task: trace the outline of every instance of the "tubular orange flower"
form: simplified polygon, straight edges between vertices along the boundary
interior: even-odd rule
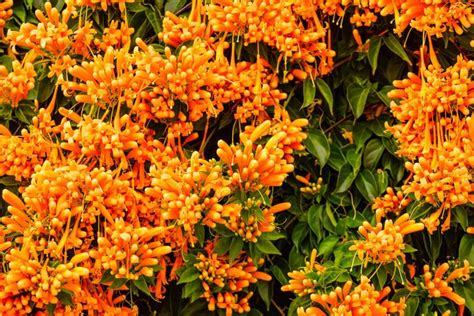
[[[384,225],[379,223],[373,228],[368,222],[364,222],[362,226],[359,227],[359,231],[365,240],[357,240],[349,249],[357,252],[360,259],[364,261],[366,266],[369,261],[380,264],[385,264],[391,262],[397,263],[398,256],[402,258],[403,262],[405,262],[405,255],[403,252],[405,245],[403,238],[406,235],[415,232],[420,231],[424,229],[424,225],[420,223],[415,223],[415,221],[409,219],[409,214],[404,214],[398,218],[394,223],[392,220],[385,220]]]

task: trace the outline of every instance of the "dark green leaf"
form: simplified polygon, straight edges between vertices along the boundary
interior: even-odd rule
[[[323,131],[318,129],[313,129],[308,133],[308,137],[305,142],[308,151],[312,154],[318,159],[318,163],[323,167],[329,159],[330,153],[330,148],[329,143]]]
[[[334,103],[333,96],[331,89],[325,81],[320,78],[316,78],[315,82],[317,87],[324,99],[327,102],[331,115],[335,114],[333,112]]]
[[[394,87],[389,85],[390,86],[385,86],[380,90],[375,92],[377,96],[385,105],[390,106],[391,100],[387,95],[388,92],[394,89]]]
[[[366,141],[372,136],[372,133],[365,122],[360,122],[362,123],[357,123],[353,128],[353,139],[357,149],[358,150],[364,146]]]
[[[261,252],[265,254],[270,254],[281,255],[280,251],[274,246],[272,242],[267,240],[261,239],[260,238],[256,244],[257,249]]]
[[[412,297],[409,297],[406,302],[405,315],[408,316],[414,316],[419,314],[415,311],[417,311],[419,303],[419,298],[417,297]]]
[[[57,297],[61,303],[61,304],[69,306],[73,306],[74,305],[72,299],[72,292],[62,289],[58,294]]]
[[[198,279],[201,274],[200,273],[196,268],[187,268],[179,277],[179,279],[177,283],[178,284],[188,283]]]
[[[375,74],[375,72],[377,68],[377,63],[380,49],[382,41],[381,40],[380,36],[375,35],[370,38],[370,42],[368,52],[368,59],[372,69],[372,74]]]
[[[316,92],[316,88],[314,83],[310,77],[309,77],[303,81],[303,94],[304,98],[303,103],[301,108],[304,108],[310,105],[314,102]]]
[[[145,12],[147,18],[151,25],[152,25],[153,29],[155,32],[157,34],[163,31],[162,25],[162,21],[155,10],[151,8],[147,8]]]
[[[175,13],[179,10],[186,4],[186,0],[170,0],[165,3],[165,11],[170,11],[174,13]]]
[[[388,35],[383,38],[384,42],[389,49],[394,53],[399,56],[402,60],[406,61],[409,65],[413,65],[405,50],[397,38],[390,31]]]
[[[109,287],[109,289],[117,289],[123,286],[128,280],[129,279],[121,278],[114,278],[113,282],[112,283]]]
[[[237,258],[240,253],[242,250],[244,243],[241,237],[236,237],[235,239],[234,237],[230,245],[229,254],[229,260],[232,261],[236,258]]]
[[[336,187],[334,191],[334,193],[342,193],[347,191],[350,187],[356,176],[353,172],[351,165],[347,162],[341,169],[339,174],[338,175]]]
[[[364,150],[363,159],[363,164],[365,168],[372,169],[373,171],[377,165],[377,164],[381,157],[384,151],[384,147],[383,144],[380,139],[375,138],[369,141]]]
[[[323,256],[328,254],[331,253],[338,242],[339,241],[339,237],[337,236],[329,236],[322,241],[318,248],[318,255],[319,255]]]
[[[318,239],[319,242],[323,236],[321,218],[322,218],[322,214],[324,211],[324,205],[312,205],[309,210],[308,213],[308,223],[311,230],[315,234]]]
[[[258,280],[257,285],[258,292],[260,296],[265,303],[268,312],[270,309],[271,302],[272,296],[272,291],[273,287],[270,286],[270,282],[259,281]]]
[[[358,173],[361,165],[362,158],[362,154],[354,149],[349,149],[346,154],[346,158],[350,165],[353,167],[354,173]]]
[[[216,245],[214,249],[214,252],[219,255],[223,255],[224,254],[228,251],[233,238],[229,237],[222,237],[224,238],[220,238]]]
[[[465,234],[462,238],[460,243],[459,250],[459,260],[463,260],[467,259],[470,263],[474,263],[474,235],[469,234]]]
[[[364,87],[357,83],[353,83],[347,87],[346,93],[347,99],[355,118],[359,118],[363,113],[367,102],[367,98],[370,92],[370,87]]]
[[[148,285],[146,281],[144,276],[142,274],[138,279],[133,281],[133,283],[138,289],[144,293],[149,296],[151,296],[150,292],[149,291]]]
[[[379,194],[379,192],[376,179],[371,171],[367,169],[364,169],[358,176],[355,181],[356,186],[359,191],[364,197],[368,202],[372,202]]]
[[[111,270],[109,269],[107,269],[103,274],[101,279],[100,282],[101,284],[111,282],[115,280],[115,276],[111,274]]]
[[[275,265],[271,265],[270,269],[275,277],[280,283],[282,285],[286,285],[288,282],[288,278],[284,272],[283,274],[283,272],[279,266]]]

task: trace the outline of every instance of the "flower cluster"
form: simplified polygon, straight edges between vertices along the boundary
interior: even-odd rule
[[[379,291],[377,291],[366,276],[362,276],[360,283],[356,287],[352,288],[352,282],[348,280],[343,287],[336,287],[336,289],[328,294],[311,294],[311,301],[322,306],[322,309],[318,307],[310,307],[306,309],[300,307],[298,310],[298,316],[320,315],[327,313],[331,315],[386,315],[393,313],[403,312],[405,308],[404,298],[397,303],[384,298],[390,293],[390,288],[386,287]]]
[[[430,232],[435,231],[439,224],[439,218],[444,209],[448,209],[448,214],[443,225],[443,231],[449,228],[450,209],[473,200],[472,192],[474,187],[471,174],[473,166],[472,153],[472,122],[470,108],[473,104],[474,90],[470,74],[474,68],[474,62],[459,56],[456,64],[444,70],[437,63],[435,56],[431,57],[433,64],[426,68],[422,67],[420,75],[410,73],[407,79],[393,81],[396,89],[388,93],[389,97],[400,100],[399,104],[392,102],[391,109],[398,123],[388,128],[398,141],[400,145],[398,154],[412,160],[406,163],[406,167],[413,175],[412,180],[402,187],[404,194],[413,193],[416,199],[424,198],[428,203],[439,206],[439,210],[426,220],[425,224]]]
[[[403,262],[405,262],[405,256],[403,252],[405,247],[404,236],[424,229],[424,225],[409,219],[409,214],[405,213],[394,222],[391,220],[385,220],[384,224],[378,223],[375,227],[371,226],[369,222],[364,222],[362,226],[359,227],[359,232],[366,240],[358,240],[348,249],[356,251],[360,259],[363,260],[366,266],[369,261],[378,264],[385,264],[397,261],[400,256]]]
[[[199,274],[199,278],[203,291],[202,297],[206,299],[210,311],[216,310],[216,308],[225,310],[226,315],[231,315],[235,312],[240,314],[250,311],[249,300],[253,293],[252,291],[242,295],[238,293],[246,292],[248,287],[259,280],[267,281],[271,280],[271,276],[263,272],[258,271],[257,268],[250,257],[240,256],[231,262],[227,256],[219,256],[208,249],[207,255],[201,253],[197,255],[197,263],[193,264]],[[216,291],[219,294],[215,295]]]
[[[3,30],[5,26],[7,20],[12,16],[13,12],[12,8],[13,4],[13,0],[5,0],[7,1],[3,1],[0,5],[0,37],[1,39],[4,35],[4,31]]]

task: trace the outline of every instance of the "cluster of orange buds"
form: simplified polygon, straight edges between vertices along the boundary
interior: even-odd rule
[[[231,193],[227,180],[223,179],[222,174],[222,167],[215,161],[209,161],[202,159],[198,152],[193,152],[189,161],[182,161],[177,158],[171,159],[166,166],[161,167],[153,166],[150,169],[150,174],[152,178],[150,187],[146,188],[145,194],[158,203],[157,207],[161,208],[163,218],[168,221],[172,221],[176,220],[178,225],[191,235],[193,235],[194,229],[194,225],[201,221],[206,225],[211,227],[215,227],[216,223],[224,223],[221,217],[222,205],[218,203],[220,200]]]
[[[5,301],[12,301],[15,296],[20,295],[30,298],[28,304],[33,303],[36,308],[44,308],[49,304],[57,304],[59,300],[58,296],[63,289],[69,291],[75,295],[79,294],[81,286],[81,279],[86,278],[89,274],[89,269],[77,265],[89,258],[87,253],[78,254],[73,257],[66,263],[59,263],[55,264],[39,256],[34,247],[30,247],[30,239],[25,237],[21,249],[13,248],[5,255],[5,260],[8,264],[9,269],[5,274],[5,282],[0,293],[0,300],[4,301],[3,306],[5,306]],[[23,308],[27,305],[22,302]]]
[[[34,90],[36,73],[33,64],[27,61],[22,63],[15,60],[12,64],[12,70],[10,73],[4,65],[0,65],[0,104],[7,104],[13,107],[17,107],[20,101],[27,99],[29,91]]]
[[[119,29],[118,27],[119,21],[112,21],[103,31],[102,37],[99,40],[98,38],[94,39],[94,45],[102,51],[105,52],[107,51],[108,47],[112,47],[115,49],[119,49],[125,47],[129,47],[131,43],[131,36],[135,30],[127,25],[127,23],[121,22]]]
[[[330,43],[326,43],[327,32],[323,26],[313,3],[306,1],[297,1],[291,2],[268,0],[260,2],[244,0],[240,1],[232,1],[220,0],[207,5],[205,13],[209,24],[214,32],[222,32],[231,33],[237,36],[243,35],[245,44],[262,42],[277,49],[280,53],[279,59],[290,60],[301,65],[306,75],[326,74],[332,69],[335,52],[331,50]],[[314,66],[317,62],[317,57],[321,60],[318,66]]]
[[[0,38],[3,38],[4,34],[3,29],[6,23],[6,22],[13,14],[12,5],[13,7],[13,0],[7,0],[0,3]]]
[[[413,161],[406,163],[406,167],[413,175],[412,179],[402,187],[404,194],[413,193],[416,199],[424,198],[430,204],[441,206],[439,210],[431,215],[425,223],[429,231],[433,232],[439,226],[439,218],[444,209],[448,208],[448,214],[443,225],[443,231],[450,228],[450,208],[474,200],[471,170],[474,166],[472,155],[474,127],[471,117],[470,107],[474,104],[474,86],[471,79],[470,74],[474,68],[474,61],[458,57],[456,64],[444,70],[439,65],[431,48],[430,58],[433,64],[426,68],[421,64],[421,75],[410,73],[407,79],[393,81],[396,89],[388,93],[389,97],[393,99],[400,99],[399,105],[392,101],[391,108],[394,115],[399,122],[395,125],[387,128],[399,142],[400,146],[398,154]]]
[[[110,274],[118,279],[123,278],[131,280],[137,280],[140,275],[151,277],[154,275],[154,270],[158,265],[162,257],[168,254],[172,251],[171,247],[163,245],[161,241],[154,239],[159,235],[163,234],[166,228],[160,227],[149,228],[145,227],[136,227],[120,218],[115,220],[113,224],[105,224],[104,235],[97,238],[97,248],[89,251],[90,257],[94,259],[94,268],[105,271],[110,270]]]
[[[421,32],[424,32],[430,36],[435,36],[439,38],[443,37],[443,33],[454,31],[457,35],[461,35],[465,30],[469,29],[474,22],[474,15],[472,11],[472,7],[469,2],[454,0],[442,0],[438,1],[420,0],[412,0],[410,1],[401,1],[400,9],[397,16],[395,14],[395,32],[400,34],[409,26]]]
[[[321,265],[316,262],[317,250],[313,249],[311,253],[310,260],[305,262],[306,266],[302,269],[293,271],[288,273],[288,275],[291,279],[289,280],[289,284],[282,286],[281,291],[287,291],[292,292],[299,296],[307,295],[315,292],[315,289],[318,284],[313,275],[321,275],[327,268]]]
[[[301,188],[300,190],[302,193],[306,193],[311,195],[315,195],[319,193],[321,191],[322,187],[323,179],[322,177],[318,177],[317,182],[310,182],[309,180],[310,174],[308,173],[309,174],[305,177],[298,175],[296,175],[296,180],[297,180],[307,186]]]
[[[380,291],[376,291],[374,287],[366,276],[361,276],[360,284],[352,289],[352,281],[347,281],[343,287],[338,287],[333,291],[328,294],[311,294],[311,301],[320,305],[324,308],[314,307],[310,307],[305,310],[303,307],[297,309],[298,316],[305,316],[314,315],[321,316],[329,314],[330,315],[386,315],[394,313],[403,313],[405,306],[404,297],[398,303],[384,299],[390,292],[390,288],[386,287]]]
[[[386,264],[392,262],[398,263],[399,256],[405,263],[405,255],[403,251],[405,250],[404,236],[424,229],[424,225],[409,219],[409,214],[404,214],[394,221],[390,220],[385,220],[384,224],[378,223],[375,227],[371,226],[369,222],[365,222],[359,228],[359,232],[364,238],[364,240],[356,240],[349,250],[356,251],[360,259],[364,262],[365,267],[369,261],[378,264]]]
[[[233,311],[241,314],[250,311],[250,307],[248,301],[253,292],[250,292],[239,299],[239,294],[245,293],[250,285],[255,283],[259,280],[267,281],[271,281],[271,276],[259,270],[251,258],[241,255],[231,262],[227,256],[219,256],[213,252],[209,247],[206,248],[207,255],[201,253],[197,255],[198,262],[193,265],[200,273],[199,279],[203,281],[201,284],[204,291],[202,297],[206,299],[208,303],[208,310],[213,311],[217,308],[226,310],[226,315],[232,316]],[[259,265],[263,264],[263,259],[260,259]],[[214,294],[218,289],[218,295]]]
[[[0,175],[3,176],[5,175],[14,176],[17,181],[30,178],[33,173],[36,166],[42,164],[44,160],[48,158],[53,151],[52,147],[54,147],[49,140],[46,139],[40,131],[34,128],[29,133],[25,128],[21,132],[21,136],[17,136],[11,135],[9,131],[4,126],[0,126]]]
[[[6,38],[9,42],[14,52],[16,52],[15,46],[20,46],[34,50],[38,54],[43,56],[45,52],[55,56],[62,55],[69,49],[72,43],[72,38],[73,32],[67,24],[70,18],[70,14],[65,11],[61,13],[48,1],[43,5],[47,15],[45,16],[41,10],[36,10],[35,15],[39,22],[37,25],[30,23],[23,23],[18,31],[9,31]]]
[[[271,66],[267,61],[260,57],[256,63],[245,62],[245,61],[237,63],[234,68],[230,68],[226,76],[230,83],[223,91],[223,99],[233,100],[237,105],[235,112],[234,117],[242,122],[246,122],[249,118],[256,117],[266,114],[265,109],[270,106],[277,107],[280,101],[286,98],[286,94],[277,89],[278,85],[278,78],[276,74],[270,73]]]
[[[281,186],[288,174],[294,170],[294,166],[285,160],[283,150],[279,148],[279,144],[286,138],[286,132],[280,132],[270,137],[264,146],[259,144],[255,146],[254,142],[262,137],[270,127],[271,123],[268,120],[260,125],[252,132],[250,136],[244,133],[240,133],[240,143],[236,145],[229,145],[221,139],[218,144],[217,154],[222,162],[227,166],[226,173],[230,178],[232,187],[247,191],[256,191],[269,186]]]
[[[77,7],[82,6],[87,6],[93,9],[97,9],[98,8],[102,9],[103,11],[107,11],[108,7],[118,4],[119,6],[119,11],[124,12],[126,8],[126,3],[132,3],[136,0],[66,0],[66,2],[69,6],[73,6]]]
[[[62,141],[61,148],[70,152],[69,157],[78,160],[83,157],[89,160],[97,160],[100,166],[109,168],[115,165],[119,165],[124,169],[128,168],[128,160],[137,157],[138,147],[145,142],[145,136],[140,126],[132,121],[128,115],[124,115],[112,124],[106,121],[98,119],[93,119],[89,116],[81,117],[72,111],[61,108],[59,112],[76,124],[75,128],[71,127],[71,122],[67,121],[63,123],[64,127],[61,136]]]
[[[469,279],[472,268],[467,260],[463,261],[464,266],[456,269],[453,271],[445,278],[445,273],[450,269],[450,265],[446,263],[441,264],[433,273],[428,265],[423,266],[424,275],[423,276],[424,283],[420,284],[428,293],[429,297],[438,298],[443,297],[452,301],[460,307],[460,310],[463,309],[465,303],[465,299],[458,294],[454,292],[453,288],[448,283],[456,279],[461,279],[465,281]],[[462,315],[461,311],[460,315]]]
[[[410,204],[412,200],[408,197],[404,196],[403,192],[397,190],[396,193],[392,187],[387,187],[385,196],[375,198],[373,201],[372,208],[375,211],[377,223],[381,221],[382,217],[384,217],[389,213],[393,213],[398,216],[404,208]]]
[[[242,237],[244,241],[255,243],[258,242],[258,238],[265,232],[271,232],[275,230],[275,214],[286,210],[290,208],[291,204],[286,202],[277,204],[265,209],[261,210],[263,202],[259,199],[253,198],[248,198],[247,200],[239,203],[235,203],[225,204],[223,207],[222,216],[225,220],[224,225],[238,236]]]
[[[202,0],[193,0],[191,12],[187,18],[178,17],[172,11],[166,11],[163,20],[163,31],[158,34],[158,37],[166,44],[175,47],[177,47],[183,43],[194,39],[198,37],[208,41],[212,42],[210,25],[206,25],[203,20],[202,11],[203,11]]]
[[[145,79],[148,84],[139,95],[139,99],[135,107],[137,112],[152,113],[151,117],[161,119],[174,118],[173,108],[177,100],[187,105],[187,120],[193,122],[199,120],[205,113],[210,117],[216,117],[223,109],[223,104],[214,100],[211,90],[225,85],[225,77],[216,71],[217,65],[211,60],[215,52],[199,39],[195,39],[191,47],[184,46],[180,49],[177,56],[172,55],[170,47],[164,47],[164,58],[152,47],[147,45],[141,40],[137,40],[137,45],[142,50],[136,49],[134,56],[137,66],[137,77]]]
[[[291,163],[295,160],[293,156],[294,151],[300,151],[304,149],[303,141],[307,138],[307,134],[302,129],[308,125],[308,120],[300,118],[292,121],[287,111],[276,104],[275,109],[275,114],[272,121],[265,121],[257,126],[249,125],[245,127],[244,134],[250,136],[256,129],[263,129],[260,136],[261,137],[268,135],[274,135],[282,132],[286,132],[286,137],[279,141],[278,147],[282,149],[284,153],[284,158]],[[265,127],[269,125],[268,129]]]
[[[131,67],[133,63],[133,59],[126,49],[116,49],[109,47],[103,55],[98,55],[94,56],[94,60],[89,62],[83,61],[81,65],[76,65],[68,69],[70,75],[74,78],[80,79],[77,81],[69,81],[64,79],[62,74],[57,81],[62,85],[63,92],[69,97],[73,92],[77,92],[75,98],[77,102],[97,105],[103,108],[114,106],[119,106],[123,103],[132,108],[138,90],[143,86],[143,80],[135,72]]]

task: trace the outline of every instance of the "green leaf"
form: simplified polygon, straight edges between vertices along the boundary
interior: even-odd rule
[[[364,146],[366,141],[372,136],[372,133],[365,122],[360,122],[362,123],[357,123],[353,128],[353,137],[357,150],[360,150]]]
[[[241,237],[239,236],[240,237],[233,238],[233,239],[230,245],[229,254],[229,260],[232,261],[236,258],[237,258],[240,253],[242,250],[244,243]]]
[[[462,238],[460,243],[459,250],[459,260],[463,260],[467,259],[472,265],[474,262],[474,235],[469,234],[465,234]]]
[[[319,242],[323,236],[322,225],[321,221],[322,215],[324,211],[324,205],[312,205],[309,210],[308,213],[308,223],[311,230],[316,236]]]
[[[46,307],[47,312],[49,316],[53,316],[54,314],[54,310],[55,312],[56,306],[58,304],[47,304]]]
[[[364,150],[363,157],[363,164],[365,168],[372,169],[373,171],[377,165],[377,164],[381,157],[385,149],[381,140],[376,138],[369,141]]]
[[[379,192],[377,182],[373,174],[370,170],[366,169],[364,169],[358,176],[355,181],[356,186],[359,191],[364,197],[368,202],[372,202],[379,194]]]
[[[72,299],[72,292],[63,289],[58,293],[57,297],[60,302],[64,305],[72,306],[74,305]]]
[[[0,177],[0,184],[8,187],[18,185],[18,183],[13,176],[3,176],[5,177]]]
[[[201,280],[197,279],[195,281],[187,283],[186,284],[183,288],[182,298],[183,297],[184,298],[193,297],[195,294],[196,293],[200,295],[203,293],[202,284]]]
[[[177,283],[178,284],[188,283],[198,279],[201,274],[200,273],[196,268],[187,268],[179,277],[179,279]]]
[[[222,237],[217,243],[214,249],[214,252],[219,255],[223,255],[224,254],[228,251],[233,238],[229,237]]]
[[[270,241],[262,239],[260,239],[256,244],[257,249],[261,252],[265,254],[270,254],[281,255],[281,253],[275,245]]]
[[[171,11],[174,13],[175,13],[179,10],[186,4],[186,0],[169,0],[171,1],[167,1],[165,5],[165,11]]]
[[[129,279],[121,278],[114,278],[113,282],[112,283],[109,287],[109,289],[117,289],[123,286],[128,280]]]
[[[197,238],[199,243],[201,246],[204,245],[205,239],[205,230],[203,225],[198,224],[194,226],[195,230],[195,234]]]
[[[406,302],[405,315],[408,316],[413,316],[418,315],[416,312],[418,308],[419,302],[419,298],[414,296],[410,297],[409,297]]]
[[[405,247],[403,251],[405,253],[413,253],[418,251],[418,250],[409,244],[405,244]]]
[[[355,119],[357,119],[363,114],[366,104],[368,96],[370,92],[370,87],[365,87],[355,82],[347,86],[346,92],[346,96],[352,111],[354,115]]]
[[[150,292],[149,291],[148,285],[143,275],[140,275],[138,279],[133,281],[133,283],[138,289],[144,293],[149,296],[151,296]]]
[[[391,100],[387,95],[387,93],[394,89],[394,87],[390,85],[382,87],[379,91],[375,91],[377,96],[385,105],[390,106]]]
[[[279,266],[275,265],[271,265],[270,269],[272,273],[275,277],[280,283],[282,285],[288,284],[288,278],[284,272],[283,274],[283,272]]]
[[[305,108],[313,103],[315,98],[316,92],[316,88],[314,83],[310,77],[309,77],[304,80],[303,85],[303,95],[304,99],[301,108]]]
[[[372,75],[374,75],[377,68],[378,57],[382,42],[380,36],[375,35],[370,38],[370,43],[368,51],[368,59],[372,69]]]
[[[316,78],[315,82],[318,89],[326,102],[327,102],[331,115],[334,115],[333,110],[334,104],[333,95],[331,89],[328,85],[324,80],[320,78]]]
[[[115,280],[115,276],[111,274],[111,269],[107,269],[103,274],[101,279],[99,283],[106,283],[111,282]]]
[[[24,23],[26,19],[26,11],[24,6],[23,5],[23,1],[18,1],[20,2],[16,2],[16,4],[12,7],[14,16],[18,18],[22,23]]]
[[[382,289],[384,286],[387,280],[387,272],[384,266],[381,266],[378,270],[376,274],[379,285],[379,289]]]
[[[330,147],[330,156],[327,163],[332,168],[338,172],[347,161],[341,150],[337,145],[331,144]]]
[[[268,312],[270,309],[272,295],[272,291],[273,287],[270,287],[270,282],[259,281],[258,280],[257,285],[258,292],[260,296],[265,303]]]
[[[388,35],[383,38],[384,42],[389,49],[394,53],[399,56],[402,60],[406,61],[409,65],[413,65],[405,50],[397,38],[390,31]]]
[[[151,8],[147,8],[145,11],[145,14],[148,20],[152,26],[156,34],[157,34],[163,31],[162,24],[162,19],[160,18],[155,10]]]
[[[337,236],[329,236],[322,241],[318,248],[318,255],[324,256],[332,252],[334,248],[338,242],[339,241],[339,237]]]
[[[351,165],[347,162],[341,169],[337,179],[336,190],[335,188],[334,193],[342,193],[347,191],[350,187],[356,176],[353,172]]]
[[[308,133],[308,137],[305,141],[305,144],[308,151],[318,159],[318,163],[323,167],[327,162],[329,158],[330,154],[330,148],[329,143],[323,131],[318,129],[313,129]]]
[[[303,222],[298,222],[295,226],[292,231],[292,240],[294,245],[296,246],[300,246],[302,241],[308,234],[307,224]],[[309,217],[310,215],[308,211],[308,221],[310,220]]]
[[[355,149],[351,149],[347,151],[346,156],[347,160],[352,167],[353,167],[354,173],[358,173],[361,165],[362,157],[361,153],[356,151]]]

